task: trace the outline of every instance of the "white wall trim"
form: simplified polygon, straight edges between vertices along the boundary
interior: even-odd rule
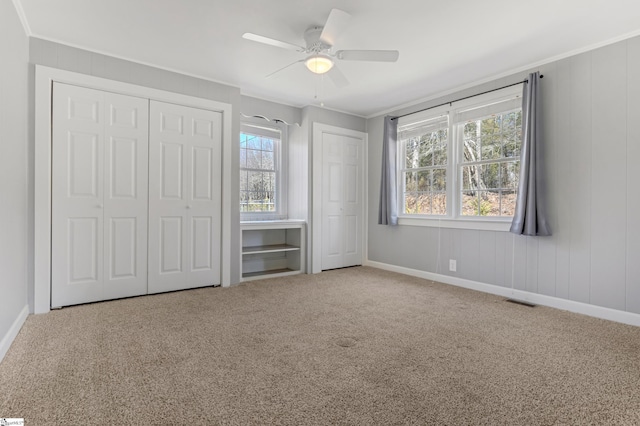
[[[361,252],[363,256],[363,264],[366,260],[367,248],[367,205],[368,201],[367,190],[367,178],[368,134],[364,132],[313,122],[312,155],[312,197],[311,228],[311,273],[319,273],[322,269],[322,166],[323,162],[322,149],[322,134],[327,133],[344,136],[352,137],[363,141],[362,180],[363,184],[362,193],[362,207],[361,216],[362,220],[361,229],[362,243]]]
[[[29,310],[29,306],[25,305],[16,318],[7,332],[0,341],[0,362],[1,362],[21,329],[28,316]]]
[[[503,287],[455,277],[408,268],[374,261],[367,260],[364,265],[376,268],[434,281],[505,297],[576,313],[607,320],[640,327],[640,315],[632,313],[549,296]]]
[[[101,78],[43,66],[36,65],[35,88],[35,120],[34,233],[34,313],[45,313],[50,310],[51,256],[51,112],[51,101],[53,82],[58,82],[165,102],[220,112],[223,114],[222,157],[222,224],[221,275],[222,287],[230,286],[231,234],[231,224],[230,209],[231,205],[232,123],[232,108],[230,104],[215,101]]]

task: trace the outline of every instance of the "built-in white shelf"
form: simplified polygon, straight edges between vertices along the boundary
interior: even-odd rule
[[[288,220],[286,221],[267,221],[241,222],[242,244],[241,275],[243,281],[272,277],[286,276],[305,272],[305,221]]]

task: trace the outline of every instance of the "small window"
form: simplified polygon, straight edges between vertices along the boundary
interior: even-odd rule
[[[447,105],[398,119],[398,192],[399,212],[401,217],[414,218],[497,220],[512,218],[515,212],[515,203],[519,178],[521,141],[522,135],[521,88],[517,87],[476,97],[451,105]]]
[[[255,125],[243,124],[241,128],[240,139],[240,211],[243,216],[256,216],[264,219],[283,214],[283,206],[281,165],[282,129],[264,127]]]

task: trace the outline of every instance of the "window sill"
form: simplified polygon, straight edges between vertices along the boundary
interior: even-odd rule
[[[240,222],[241,225],[248,225],[265,223],[276,224],[296,224],[305,223],[305,220],[301,219],[246,219],[248,220],[242,219]]]
[[[270,221],[287,220],[287,217],[288,216],[274,213],[250,214],[241,213],[240,220],[242,222],[251,222]]]
[[[511,220],[497,219],[482,220],[460,219],[442,218],[444,219],[429,218],[421,217],[423,218],[402,217],[398,218],[398,225],[411,226],[420,226],[444,228],[478,230],[508,232],[511,226]]]

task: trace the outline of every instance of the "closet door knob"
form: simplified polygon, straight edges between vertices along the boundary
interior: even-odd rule
[[[186,207],[187,209],[191,209],[191,205],[187,205]]]
[[[97,204],[97,206],[96,207],[100,209],[104,208],[103,207],[103,205],[101,204]]]

